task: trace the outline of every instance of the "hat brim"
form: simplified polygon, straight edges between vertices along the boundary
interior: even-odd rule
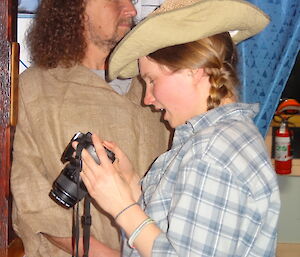
[[[162,48],[194,41],[223,32],[230,31],[238,31],[232,37],[233,41],[237,43],[250,37],[258,33],[266,27],[269,22],[269,17],[259,9],[253,5],[247,2],[239,0],[201,0],[194,4],[162,13],[151,15],[146,18],[133,28],[118,44],[110,56],[109,63],[108,75],[110,79],[114,79],[118,77],[125,78],[131,78],[139,74],[137,59]]]

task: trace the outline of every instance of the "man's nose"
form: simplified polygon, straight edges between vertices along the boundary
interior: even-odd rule
[[[137,14],[137,12],[133,3],[132,0],[123,0],[123,8],[124,12],[126,15],[126,17],[135,17]]]

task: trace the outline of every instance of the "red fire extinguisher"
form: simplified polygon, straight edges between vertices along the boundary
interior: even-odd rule
[[[292,165],[292,149],[293,131],[289,129],[287,119],[282,119],[280,126],[276,131],[275,134],[275,169],[276,173],[281,174],[289,174],[291,173]]]

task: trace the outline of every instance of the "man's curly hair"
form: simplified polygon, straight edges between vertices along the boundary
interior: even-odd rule
[[[54,68],[60,65],[64,67],[70,67],[81,62],[84,56],[86,48],[86,43],[84,35],[84,25],[86,1],[84,0],[42,0],[37,10],[36,16],[27,34],[27,41],[33,64],[37,65],[44,68]]]

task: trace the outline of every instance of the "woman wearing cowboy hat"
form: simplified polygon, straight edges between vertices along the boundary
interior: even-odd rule
[[[280,201],[277,180],[264,145],[264,141],[252,120],[258,111],[258,105],[239,103],[237,94],[238,78],[236,68],[237,58],[235,44],[260,32],[269,22],[268,18],[261,10],[246,2],[238,0],[166,0],[162,6],[140,23],[120,42],[111,56],[109,73],[110,77],[131,77],[140,74],[146,85],[144,103],[163,113],[163,117],[175,131],[171,149],[158,157],[141,181],[134,174],[132,165],[126,156],[114,143],[101,140],[93,134],[93,142],[102,163],[98,166],[85,150],[83,154],[83,167],[82,178],[90,194],[105,211],[112,215],[123,231],[123,247],[122,256],[252,256],[275,256]],[[113,164],[108,160],[102,144],[114,151],[117,159]]]

